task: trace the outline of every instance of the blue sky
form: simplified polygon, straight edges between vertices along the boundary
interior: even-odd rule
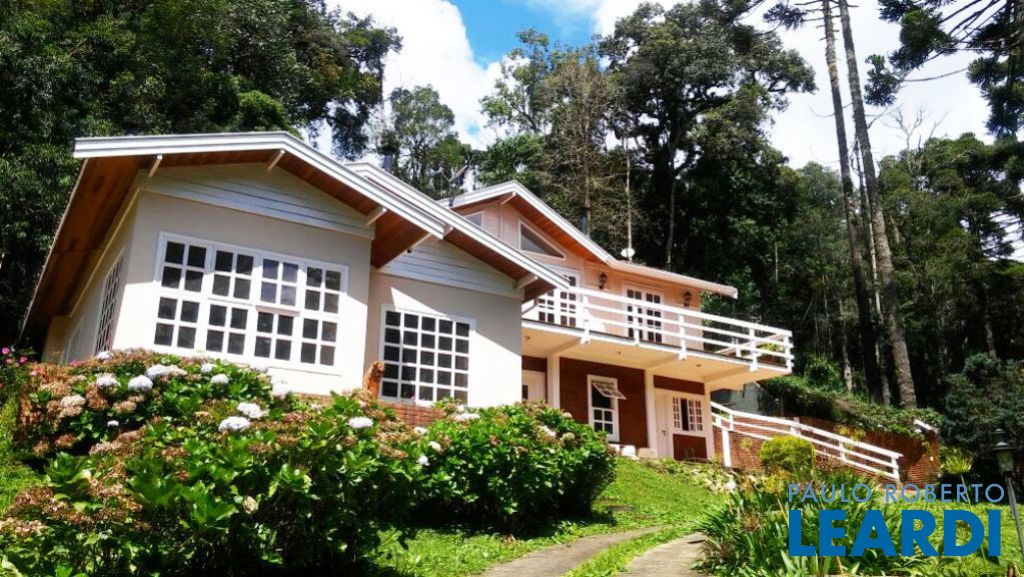
[[[456,116],[455,129],[473,146],[484,147],[502,136],[480,113],[480,99],[493,91],[495,82],[500,76],[500,59],[516,45],[515,32],[531,26],[548,34],[553,42],[577,45],[588,41],[592,35],[613,32],[615,20],[632,12],[642,0],[327,0],[329,5],[364,16],[373,16],[378,23],[395,27],[403,38],[403,51],[388,57],[385,70],[385,92],[399,86],[432,85]],[[897,126],[899,119],[922,119],[909,139],[911,144],[931,136],[955,136],[971,131],[986,139],[987,104],[961,73],[935,81],[910,84],[900,93],[898,103],[889,109],[871,111],[878,116],[871,126],[876,158],[899,152],[909,141]],[[838,159],[820,28],[809,26],[797,31],[781,33],[784,45],[799,52],[816,71],[817,93],[792,95],[788,109],[775,115],[767,129],[773,144],[788,156],[791,166],[801,166],[811,161],[836,168]],[[864,0],[851,11],[859,56],[889,52],[898,46],[898,26],[879,21],[877,0]],[[971,60],[968,55],[934,60],[916,75],[930,77],[964,68]],[[654,0],[667,6],[676,0]]]

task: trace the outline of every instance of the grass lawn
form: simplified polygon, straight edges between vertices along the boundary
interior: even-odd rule
[[[22,488],[39,481],[39,477],[34,471],[23,465],[13,456],[11,445],[12,441],[10,431],[14,431],[13,424],[15,413],[15,403],[8,403],[0,407],[0,430],[9,433],[0,436],[0,512],[4,511],[16,495]]]
[[[1016,533],[1015,525],[1009,506],[997,506],[986,503],[976,504],[954,503],[904,503],[901,508],[925,510],[933,513],[937,522],[937,527],[931,542],[937,546],[941,544],[941,537],[943,528],[942,511],[946,509],[961,509],[973,511],[982,521],[985,526],[986,538],[988,534],[987,511],[994,508],[1002,511],[1001,530],[1001,539],[1002,557],[998,560],[1003,567],[1013,562],[1018,568],[1024,567],[1021,554],[1021,548]],[[956,562],[956,566],[965,570],[970,574],[980,573],[985,569],[991,570],[994,565],[976,557],[971,557]],[[958,540],[961,544],[966,538],[966,534],[962,534]]]
[[[583,536],[651,526],[663,526],[664,530],[614,546],[573,573],[573,577],[587,577],[613,574],[633,557],[651,547],[685,533],[705,510],[719,501],[719,497],[707,490],[689,475],[686,468],[673,468],[674,473],[658,471],[644,464],[620,458],[618,462],[616,480],[602,493],[592,518],[558,522],[532,534],[509,536],[493,533],[466,531],[458,528],[421,530],[406,543],[406,548],[395,546],[384,548],[374,562],[372,574],[376,577],[456,577],[476,574],[497,563],[514,558],[546,546],[569,541]]]

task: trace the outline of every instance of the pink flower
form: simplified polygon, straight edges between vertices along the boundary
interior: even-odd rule
[[[19,358],[19,363],[22,364],[26,363],[27,362],[27,358],[23,356]]]
[[[9,348],[5,347],[0,352],[2,352],[3,355],[5,355],[9,354],[10,350]]]

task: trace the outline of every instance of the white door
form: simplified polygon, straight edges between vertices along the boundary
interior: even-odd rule
[[[528,370],[522,370],[522,400],[531,402],[546,401],[546,375],[544,372]]]
[[[653,305],[662,305],[663,299],[661,293],[639,287],[626,287],[626,297],[637,304],[627,304],[628,321],[631,326],[628,332],[629,338],[635,338],[633,325],[639,326],[639,339],[659,343],[663,341],[662,333],[663,329],[661,309],[645,307],[645,303]]]
[[[674,457],[673,443],[672,410],[672,398],[668,393],[662,392],[657,392],[655,398],[656,428],[657,443],[656,447],[659,457]]]

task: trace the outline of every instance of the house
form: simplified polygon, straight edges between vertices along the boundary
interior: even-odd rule
[[[450,396],[474,406],[492,406],[527,399],[547,402],[606,432],[612,441],[650,450],[664,456],[705,458],[714,453],[710,393],[790,372],[793,348],[789,331],[701,312],[701,301],[709,295],[737,296],[734,288],[616,259],[518,183],[504,183],[437,203],[379,167],[363,163],[340,164],[286,133],[222,134],[87,138],[76,141],[75,155],[83,164],[24,322],[24,336],[39,346],[45,360],[71,362],[105,350],[140,347],[183,355],[202,354],[267,368],[280,387],[315,394],[357,388],[369,364],[383,359],[382,399],[397,404],[428,405]]]

